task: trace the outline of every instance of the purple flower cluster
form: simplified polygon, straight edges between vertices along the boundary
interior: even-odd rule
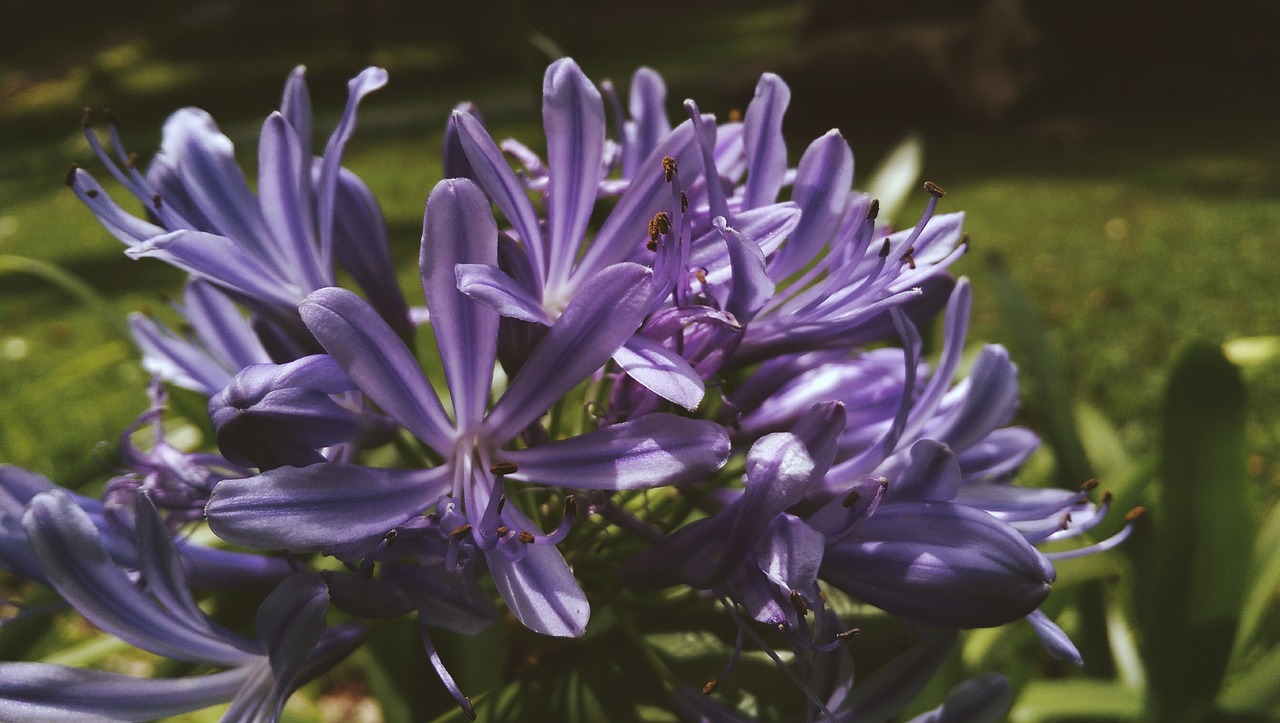
[[[431,642],[432,628],[474,635],[500,618],[486,580],[518,623],[545,636],[580,637],[591,620],[591,596],[572,568],[593,554],[579,541],[605,532],[635,552],[609,577],[639,594],[681,586],[724,608],[744,635],[773,652],[756,629],[778,632],[796,654],[786,672],[808,696],[810,716],[858,721],[884,714],[884,697],[855,688],[845,641],[855,630],[828,605],[829,594],[855,600],[935,630],[907,661],[922,686],[955,639],[952,629],[996,626],[1026,618],[1056,658],[1080,659],[1067,637],[1039,609],[1056,577],[1052,559],[1104,550],[1125,536],[1048,555],[1035,545],[1086,534],[1108,511],[1082,491],[1019,488],[1009,481],[1039,442],[1031,430],[1009,426],[1017,408],[1017,370],[1001,346],[984,346],[959,381],[972,290],[946,270],[966,250],[961,214],[936,214],[943,190],[928,182],[929,202],[915,225],[895,232],[878,218],[879,202],[854,188],[854,156],[837,130],[814,140],[790,169],[782,126],[791,91],[776,75],[763,75],[741,121],[721,122],[686,100],[684,120],[671,126],[662,77],[645,68],[634,75],[625,111],[611,84],[594,85],[571,59],[550,65],[542,88],[546,159],[516,141],[495,142],[470,104],[454,110],[445,129],[445,171],[426,203],[419,265],[427,314],[411,312],[394,279],[381,214],[367,186],[340,164],[360,100],[387,80],[376,67],[353,78],[347,108],[320,156],[312,158],[310,104],[301,69],[289,77],[280,109],[262,125],[256,193],[247,185],[228,140],[202,110],[182,109],[166,122],[161,150],[142,173],[111,122],[113,160],[86,119],[86,136],[106,169],[146,206],[146,219],[126,213],[85,170],[72,169],[67,182],[133,258],[156,257],[189,273],[178,332],[139,314],[130,321],[146,367],[159,381],[205,395],[219,453],[183,451],[167,442],[160,424],[165,393],[122,439],[122,469],[100,501],[72,494],[27,471],[0,467],[0,565],[52,587],[90,623],[141,648],[223,671],[187,679],[150,680],[38,663],[0,663],[0,717],[147,719],[232,699],[229,720],[272,719],[290,693],[360,644],[359,621],[413,614],[435,671],[464,711],[473,710]],[[225,631],[200,611],[191,590],[273,587],[259,610],[256,640]],[[1008,684],[983,677],[952,692],[966,706],[1007,707]],[[671,703],[684,717],[726,719],[735,714],[712,697],[676,689]],[[937,361],[924,362],[920,324],[941,313],[946,327]],[[200,525],[251,554],[196,544],[184,532]],[[150,423],[157,433],[148,452],[133,444],[133,431]],[[335,286],[339,266],[366,295]],[[352,621],[325,628],[330,604]],[[678,504],[647,506],[659,486]],[[416,338],[427,318],[436,353]]]

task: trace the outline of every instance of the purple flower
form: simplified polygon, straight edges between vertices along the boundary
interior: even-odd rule
[[[328,289],[311,294],[300,310],[307,326],[360,390],[443,459],[443,465],[421,473],[321,465],[279,469],[257,478],[224,482],[216,488],[207,512],[213,530],[229,541],[258,548],[299,550],[329,548],[379,538],[421,514],[443,493],[462,502],[458,535],[480,550],[503,599],[525,626],[550,635],[580,635],[590,608],[556,544],[568,527],[546,535],[514,505],[505,505],[502,479],[599,490],[637,489],[699,478],[719,468],[728,453],[727,437],[717,424],[662,414],[645,417],[578,436],[520,449],[507,448],[570,390],[596,372],[634,332],[648,310],[652,272],[631,262],[605,267],[580,288],[490,409],[488,402],[496,354],[498,313],[458,291],[454,267],[461,263],[493,263],[497,256],[498,232],[484,195],[468,180],[439,183],[427,203],[421,273],[452,403],[452,420],[405,345],[365,302],[346,290]],[[350,484],[353,473],[362,479],[360,486]]]
[[[136,155],[125,153],[114,117],[110,116],[110,135],[118,159],[112,160],[85,119],[85,135],[105,168],[148,208],[149,221],[130,215],[117,205],[87,172],[73,167],[66,181],[111,233],[126,244],[129,257],[155,257],[220,287],[273,325],[268,341],[277,355],[295,359],[313,345],[298,322],[296,307],[310,291],[333,285],[335,259],[361,284],[384,317],[406,338],[412,333],[406,305],[394,281],[381,213],[364,183],[340,166],[342,153],[354,129],[357,105],[364,96],[386,84],[386,72],[371,67],[349,82],[350,95],[344,114],[328,141],[323,157],[312,158],[310,102],[301,67],[288,78],[280,110],[268,116],[260,135],[258,191],[253,194],[235,161],[233,145],[206,112],[191,107],[177,112],[166,121],[161,149],[144,176],[136,167]]]

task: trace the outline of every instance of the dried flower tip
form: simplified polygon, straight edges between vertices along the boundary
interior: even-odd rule
[[[95,189],[88,189],[85,194],[90,198],[96,198],[100,193]]]
[[[493,463],[490,467],[490,472],[496,475],[509,475],[518,472],[519,466],[513,462],[505,462],[501,461]]]
[[[384,539],[389,546],[394,544],[398,537],[398,529],[393,528],[384,535]]]
[[[880,209],[880,201],[877,199],[872,199],[868,208],[866,216],[866,220],[875,220],[878,216]]]
[[[472,525],[468,523],[464,523],[453,530],[449,533],[449,537],[456,539],[460,539],[472,530]]]
[[[64,175],[64,183],[70,187],[74,187],[76,177],[76,173],[79,167],[75,164],[70,164],[67,169]]]
[[[936,184],[930,181],[926,181],[924,184],[924,188],[928,193],[933,194],[939,197],[945,196],[946,191]]]
[[[522,543],[527,544],[532,544],[535,540],[535,536],[530,531],[525,530],[520,532],[518,536],[518,540]]]
[[[662,163],[665,181],[670,184],[674,179],[678,172],[677,162],[672,156],[664,156]]]
[[[718,677],[714,677],[702,687],[701,692],[705,695],[710,695],[717,690],[719,683]]]
[[[1146,510],[1144,506],[1137,506],[1130,510],[1125,516],[1125,522],[1132,522],[1143,516],[1145,514]]]

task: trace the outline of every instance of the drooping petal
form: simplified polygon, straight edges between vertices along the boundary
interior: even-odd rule
[[[458,264],[456,268],[458,290],[469,297],[493,310],[502,316],[548,326],[555,322],[541,304],[540,299],[534,298],[527,288],[497,266],[486,264]]]
[[[510,610],[522,624],[535,632],[558,637],[577,637],[584,633],[590,614],[590,607],[586,597],[560,551],[553,545],[529,544],[518,561],[512,562],[496,549],[484,554],[495,585]]]
[[[654,413],[577,436],[526,449],[499,452],[499,459],[516,463],[519,469],[506,477],[513,480],[583,489],[619,490],[644,488],[695,481],[706,478],[723,464],[729,453],[729,438],[720,425],[704,420],[696,420],[665,413]]]
[[[142,678],[98,670],[39,663],[0,662],[0,719],[18,721],[40,721],[50,723],[93,723],[101,721],[142,720],[161,719],[225,702],[231,699],[255,672],[255,666],[245,666],[207,675],[179,678]]]
[[[64,491],[56,490],[33,497],[23,520],[41,567],[53,587],[87,619],[100,628],[134,645],[158,654],[182,660],[229,665],[242,664],[254,659],[255,653],[243,649],[210,629],[206,620],[185,615],[181,610],[168,610],[167,614],[134,586],[127,576],[107,554],[91,519]]]
[[[224,288],[271,307],[292,310],[305,293],[303,289],[280,277],[266,264],[227,237],[197,231],[179,230],[152,238],[126,250],[126,255],[132,258],[155,257],[186,272],[206,279]]]
[[[656,340],[638,334],[631,337],[613,356],[614,361],[631,377],[659,396],[691,411],[697,408],[706,392],[701,377],[682,356]]]
[[[471,299],[459,291],[455,266],[460,263],[493,265],[497,263],[498,231],[487,200],[478,186],[466,179],[447,179],[438,183],[432,191],[426,205],[420,260],[423,287],[446,376],[459,429],[468,429],[481,420],[487,405],[496,353],[499,315],[490,308]]]
[[[450,467],[415,470],[384,469],[332,463],[323,463],[301,468],[282,467],[251,478],[221,481],[214,490],[206,511],[210,527],[220,538],[243,546],[271,550],[311,551],[378,537],[423,511],[448,488]]]
[[[783,116],[790,100],[790,90],[780,77],[770,73],[764,73],[755,88],[755,95],[746,110],[743,127],[748,175],[743,198],[743,207],[747,209],[756,208],[773,202],[781,189],[787,166],[786,149],[782,133]]]
[[[557,289],[566,282],[587,226],[604,172],[602,163],[605,135],[605,122],[603,102],[599,92],[572,59],[564,58],[552,63],[546,70],[543,86],[543,117],[547,140],[547,150],[550,179],[547,214],[548,228],[548,285]]]
[[[345,289],[329,288],[314,292],[304,301],[299,310],[309,330],[344,370],[357,387],[394,419],[433,448],[443,453],[450,449],[455,431],[434,390],[424,376],[416,360],[404,343],[377,313],[357,295]]]
[[[562,396],[602,366],[635,331],[645,315],[652,290],[652,272],[638,264],[624,263],[606,268],[583,286],[539,343],[485,421],[491,439],[509,440],[534,421]]]
[[[822,578],[862,600],[893,613],[923,622],[969,628],[998,626],[1029,614],[1047,597],[1055,575],[1052,565],[1009,525],[984,512],[958,504],[934,501],[881,505],[871,517],[859,523],[854,532],[826,550]]]
[[[300,178],[306,178],[311,168],[312,140],[312,108],[309,91],[305,79],[305,66],[297,66],[289,75],[281,98],[280,111],[295,133],[303,153],[298,171]],[[307,218],[311,218],[309,207]]]

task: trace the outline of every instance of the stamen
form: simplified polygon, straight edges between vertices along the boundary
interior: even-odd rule
[[[493,463],[490,467],[491,474],[500,475],[506,475],[515,474],[519,468],[517,463],[500,461]]]
[[[81,125],[83,130],[88,130],[91,126],[91,107],[85,105],[82,109]]]
[[[1130,510],[1125,516],[1126,525],[1117,533],[1111,537],[1089,546],[1067,551],[1044,553],[1045,557],[1052,561],[1056,561],[1081,557],[1110,550],[1125,541],[1132,533],[1136,521],[1145,514],[1145,507],[1139,506]]]
[[[903,259],[912,270],[916,269],[916,263],[913,257],[914,250],[914,246],[910,247],[904,252]]]
[[[741,110],[737,108],[732,108],[727,112],[727,117],[729,122],[741,122],[743,115]]]
[[[688,211],[689,205],[689,201],[687,195],[683,190],[680,194],[681,204],[681,209],[682,213]]]
[[[662,235],[669,234],[671,230],[671,219],[669,214],[664,211],[659,211],[650,221],[648,225],[648,232],[650,240],[646,247],[651,251],[656,251]]]
[[[138,154],[135,152],[130,152],[127,157],[125,163],[126,168],[131,170],[135,168],[138,157]]]
[[[924,188],[926,191],[939,197],[945,196],[946,191],[936,184],[930,181],[926,181],[924,184]]]
[[[1126,513],[1125,518],[1126,522],[1131,522],[1135,521],[1146,514],[1146,510],[1144,506],[1137,506]]]
[[[70,164],[67,169],[66,173],[64,175],[64,183],[70,187],[74,187],[78,168],[77,164]]]
[[[715,676],[702,687],[701,691],[703,695],[710,695],[717,690],[719,683],[719,677]]]
[[[797,590],[792,590],[790,596],[790,602],[799,614],[803,616],[809,613],[810,609],[807,603]]]
[[[676,160],[669,156],[665,156],[662,160],[662,165],[664,174],[664,178],[667,183],[671,183],[674,179],[678,172],[678,168]]]
[[[878,216],[880,209],[880,203],[878,199],[872,199],[868,208],[866,216],[866,220],[875,220]]]
[[[495,529],[496,534],[500,537],[504,536],[510,532],[510,528],[505,525],[501,525]]]
[[[576,518],[578,515],[578,510],[575,495],[571,494],[565,497],[564,517],[569,518]]]
[[[86,195],[90,198],[96,198],[100,193],[95,189],[86,189]]]
[[[1080,490],[1086,492],[1091,491],[1096,488],[1099,484],[1098,478],[1091,478],[1081,485]]]
[[[469,523],[465,523],[448,532],[448,536],[455,539],[460,539],[472,530],[472,525]]]
[[[835,634],[835,639],[842,641],[846,641],[860,634],[860,628],[855,627]]]
[[[157,210],[161,209],[162,201],[161,197],[159,193],[156,193],[151,196],[152,203],[155,209]]]
[[[108,123],[113,126],[120,126],[120,118],[109,108],[104,109],[104,110],[104,115],[107,119]]]
[[[441,681],[460,707],[470,720],[476,720],[476,715],[474,707],[468,697],[462,694],[457,684],[445,666],[430,638],[424,616],[420,614],[418,619],[420,636],[431,663]]]
[[[886,237],[884,241],[881,249],[879,253],[879,258],[886,258],[889,254],[891,246],[890,240]]]
[[[519,533],[518,538],[519,541],[524,544],[530,544],[534,543],[536,538],[533,533],[527,530],[524,530]]]

